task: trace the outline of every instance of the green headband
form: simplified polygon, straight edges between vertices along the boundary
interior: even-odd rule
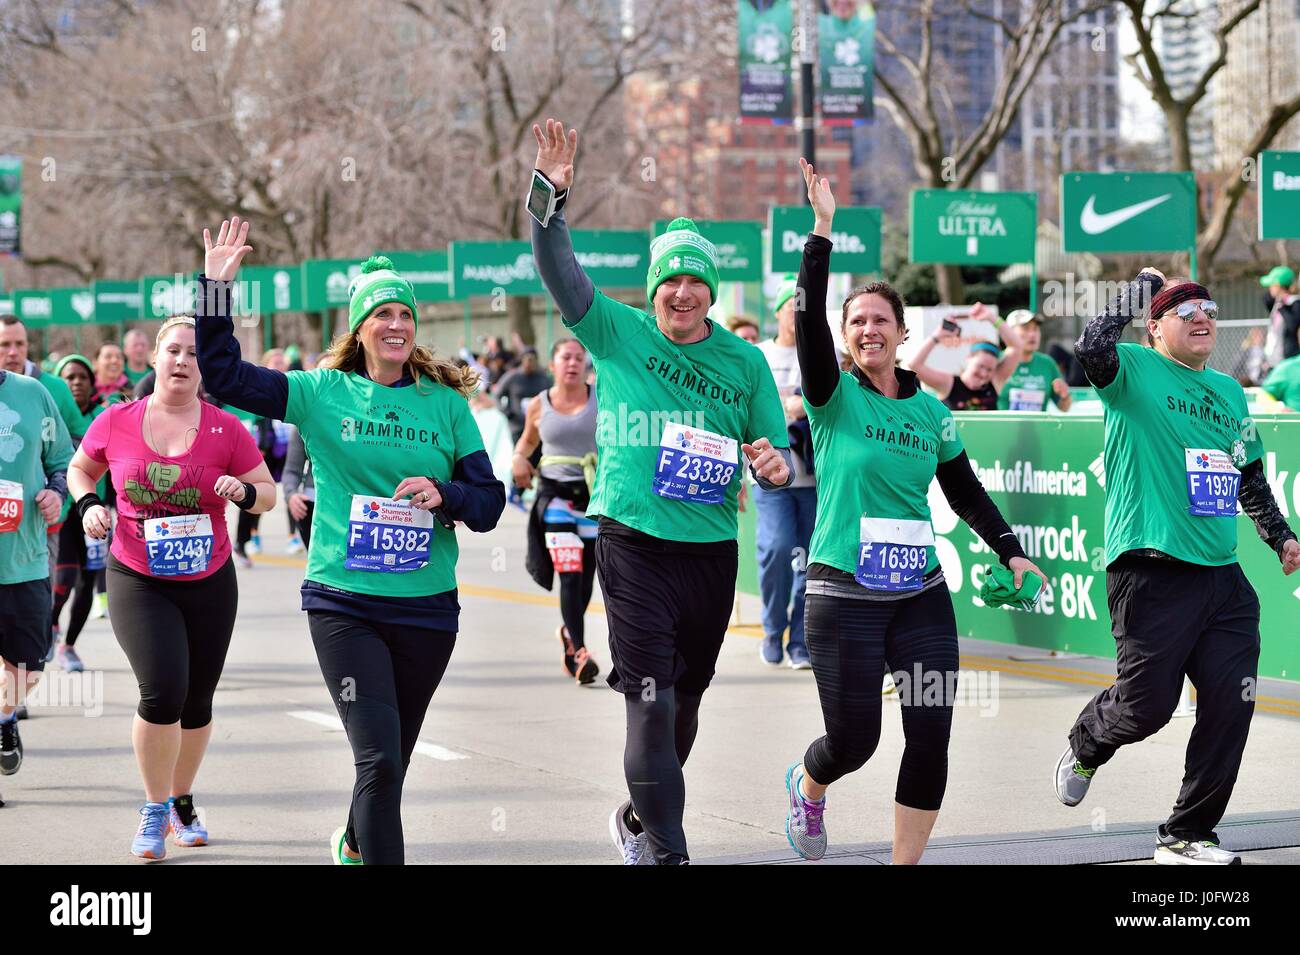
[[[399,303],[407,306],[418,325],[418,317],[413,286],[397,273],[390,259],[384,256],[373,255],[364,264],[360,273],[352,282],[349,288],[349,330],[355,332],[369,315],[379,306],[389,303]]]

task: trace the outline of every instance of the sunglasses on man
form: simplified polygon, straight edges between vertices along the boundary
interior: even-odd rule
[[[1174,310],[1180,319],[1186,322],[1191,321],[1198,310],[1211,320],[1217,320],[1218,306],[1215,302],[1208,300],[1182,302]]]

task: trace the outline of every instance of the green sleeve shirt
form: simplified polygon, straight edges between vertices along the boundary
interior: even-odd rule
[[[1051,357],[1037,351],[1029,361],[1020,363],[1000,391],[997,406],[999,410],[1025,411],[1046,411],[1049,399],[1059,405],[1060,401],[1053,390],[1053,381],[1062,377],[1055,361]]]
[[[1283,361],[1274,367],[1261,386],[1264,391],[1293,411],[1300,411],[1300,356],[1295,356]]]

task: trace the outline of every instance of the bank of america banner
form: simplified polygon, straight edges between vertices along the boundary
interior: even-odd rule
[[[822,120],[825,125],[859,125],[873,118],[873,80],[876,14],[872,4],[855,0],[822,0],[822,12],[819,16],[819,96]]]
[[[792,72],[792,0],[737,0],[739,47],[740,114],[743,122],[756,123],[789,124],[793,115]]]
[[[20,229],[21,201],[21,159],[10,156],[0,156],[0,255],[21,255]]]

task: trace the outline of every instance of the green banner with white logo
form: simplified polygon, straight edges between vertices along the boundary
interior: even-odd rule
[[[330,259],[308,259],[300,265],[302,287],[303,309],[310,312],[321,312],[332,308],[347,307],[349,303],[348,289],[353,278],[360,273],[364,259],[346,258]]]
[[[1260,240],[1281,239],[1300,239],[1300,151],[1265,151],[1260,154],[1258,189],[1258,234]]]
[[[737,0],[739,51],[739,108],[742,122],[789,124],[794,112],[792,74],[792,5],[790,0]]]
[[[471,296],[502,294],[511,295],[543,294],[544,289],[535,267],[530,243],[526,241],[496,241],[492,242],[452,242],[449,251],[454,296],[458,301]]]
[[[55,325],[78,325],[95,323],[95,299],[92,290],[87,287],[56,287],[48,290],[51,304],[51,313],[50,324]]]
[[[22,162],[20,158],[12,156],[0,156],[0,255],[21,255],[21,180]]]
[[[33,290],[17,289],[12,292],[13,312],[28,328],[37,328],[50,324],[53,316],[53,304],[50,289]]]
[[[112,324],[140,320],[143,315],[143,299],[139,280],[95,280],[91,286],[94,297],[94,321],[98,324]]]
[[[1190,172],[1141,172],[1089,173],[1069,172],[1061,176],[1060,201],[1063,248],[1067,252],[1124,253],[1182,251],[1195,246],[1197,189],[1194,174]]]
[[[818,22],[820,76],[818,94],[823,125],[861,125],[873,117],[873,84],[876,14],[872,3],[847,0],[824,0]]]
[[[745,282],[761,282],[763,277],[763,224],[758,222],[742,220],[694,220],[702,235],[713,243],[718,254],[720,281]],[[657,236],[666,231],[669,220],[655,220],[652,226],[652,235]]]
[[[144,276],[139,282],[141,300],[142,318],[150,320],[162,320],[174,315],[194,313],[197,293],[197,281],[193,273],[175,273],[171,275]]]
[[[237,275],[234,291],[234,314],[246,316],[304,311],[302,294],[301,271],[298,266],[244,266]]]
[[[573,230],[571,234],[575,257],[596,287],[601,289],[642,288],[646,285],[649,262],[649,237],[642,230]]]
[[[407,250],[378,253],[392,260],[396,271],[412,284],[417,303],[431,303],[452,300],[452,289],[448,253],[443,250]]]
[[[831,258],[831,271],[837,273],[872,273],[880,271],[881,253],[881,210],[877,207],[845,207],[836,210],[832,233],[833,250]],[[771,244],[769,270],[773,273],[798,273],[804,244],[815,223],[812,209],[806,206],[772,206],[769,213],[769,227],[771,231]]]
[[[984,192],[945,190],[914,190],[911,195],[911,213],[909,233],[910,261],[916,263],[1001,265],[1034,262],[1037,219],[1037,194],[1032,192]]]

